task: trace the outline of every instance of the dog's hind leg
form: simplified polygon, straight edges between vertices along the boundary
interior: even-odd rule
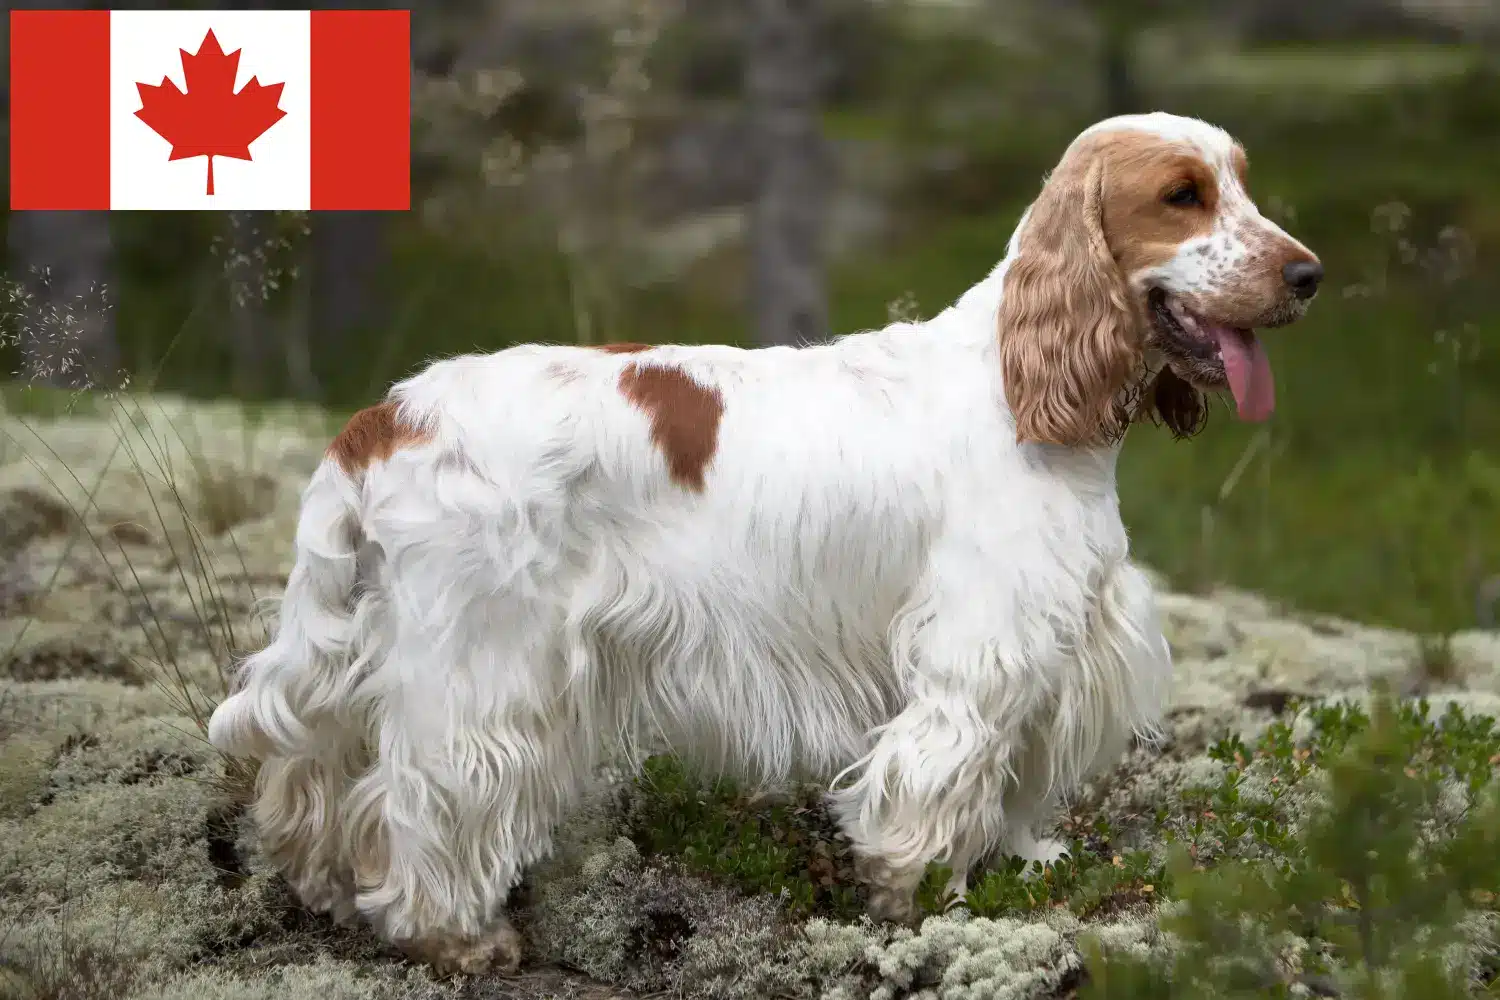
[[[354,739],[309,757],[271,757],[261,763],[252,813],[264,854],[283,874],[300,903],[316,912],[326,912],[342,923],[356,916],[353,870],[344,854],[339,818],[348,790],[369,761],[361,743]]]
[[[406,622],[389,659],[372,678],[379,745],[374,766],[351,791],[346,833],[358,889],[357,906],[383,936],[415,958],[447,971],[476,972],[514,968],[520,959],[520,940],[503,913],[506,897],[526,867],[551,853],[554,824],[577,797],[596,760],[597,734],[569,686],[559,643],[561,623],[538,602],[502,594],[475,598],[437,630]]]
[[[271,642],[237,666],[236,690],[217,706],[208,724],[208,738],[222,753],[260,761],[253,815],[265,853],[284,873],[297,897],[308,907],[344,919],[354,915],[352,871],[342,855],[340,823],[343,799],[357,776],[368,766],[362,719],[350,713],[365,657],[378,653],[380,608],[375,597],[359,595],[359,581],[368,577],[369,567],[361,568],[361,549],[368,551],[359,521],[358,484],[334,462],[324,461],[308,486],[298,524],[296,563],[290,575]]]

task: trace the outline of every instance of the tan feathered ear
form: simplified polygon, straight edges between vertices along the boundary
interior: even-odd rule
[[[1139,334],[1125,283],[1106,241],[1102,225],[1103,159],[1094,155],[1087,164],[1065,160],[1047,181],[1020,234],[1016,257],[1007,269],[999,315],[1000,355],[1005,391],[1016,422],[1018,441],[1075,446],[1115,441],[1129,423],[1129,415],[1120,412],[1116,397],[1140,360]]]

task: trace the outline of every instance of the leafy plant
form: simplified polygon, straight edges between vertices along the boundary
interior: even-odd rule
[[[1273,726],[1252,754],[1237,738],[1215,746],[1214,758],[1231,765],[1222,784],[1206,796],[1220,806],[1237,806],[1236,788],[1255,761],[1264,761],[1278,783],[1293,785],[1318,775],[1326,790],[1315,807],[1267,839],[1274,827],[1246,827],[1235,812],[1194,828],[1192,838],[1179,842],[1169,866],[1177,900],[1162,919],[1178,945],[1172,959],[1155,967],[1139,957],[1111,955],[1096,943],[1088,946],[1092,982],[1083,994],[1095,1000],[1316,995],[1390,999],[1470,997],[1478,974],[1474,953],[1495,947],[1487,938],[1500,881],[1500,788],[1493,780],[1493,764],[1500,759],[1500,734],[1489,717],[1467,717],[1455,707],[1434,719],[1426,702],[1400,705],[1381,693],[1369,714],[1347,704],[1313,709],[1314,736],[1304,745],[1293,743],[1289,726]],[[1214,841],[1221,859],[1210,868],[1192,850],[1205,837]],[[1260,818],[1278,820],[1274,803]],[[1246,836],[1266,850],[1245,850]]]
[[[853,918],[863,907],[852,879],[852,863],[847,844],[835,830],[814,789],[800,789],[783,802],[762,806],[726,779],[703,783],[675,757],[661,756],[650,758],[628,793],[624,812],[627,831],[644,854],[674,856],[695,871],[728,880],[747,891],[781,894],[792,913]]]

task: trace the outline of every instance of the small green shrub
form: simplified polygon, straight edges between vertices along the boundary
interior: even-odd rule
[[[853,919],[863,911],[863,889],[855,880],[849,846],[826,811],[817,788],[805,787],[775,804],[762,805],[724,778],[701,785],[677,758],[652,757],[626,797],[627,832],[643,854],[676,858],[691,870],[727,881],[747,892],[780,894],[793,914]],[[1087,839],[1075,839],[1071,856],[1045,868],[1010,857],[978,872],[964,901],[974,915],[988,917],[1014,916],[1062,905],[1081,917],[1116,910],[1155,899],[1167,874],[1144,850],[1113,854],[1108,851],[1108,823],[1099,819]],[[952,869],[934,864],[918,889],[918,901],[924,913],[941,914],[955,902],[943,894]]]
[[[1179,944],[1172,960],[1161,967],[1089,946],[1092,981],[1084,996],[1099,1000],[1326,995],[1368,998],[1466,998],[1495,975],[1496,888],[1500,886],[1500,788],[1493,780],[1494,763],[1500,762],[1500,732],[1488,717],[1467,717],[1454,706],[1434,719],[1427,702],[1398,705],[1382,693],[1369,711],[1345,704],[1310,709],[1311,738],[1298,742],[1288,724],[1273,725],[1253,751],[1235,737],[1220,742],[1211,753],[1228,767],[1219,786],[1184,796],[1200,813],[1185,830],[1179,824],[1170,868],[1176,901],[1164,911],[1163,926]],[[1286,808],[1297,786],[1312,783],[1322,786],[1311,808]],[[1248,798],[1242,793],[1249,775],[1270,785],[1270,793]]]
[[[703,784],[674,757],[660,756],[649,759],[626,797],[626,829],[643,854],[678,857],[689,869],[728,880],[748,892],[766,892],[782,895],[793,913],[850,918],[861,912],[863,904],[852,880],[853,863],[846,840],[837,832],[815,789],[799,789],[786,801],[763,807],[725,778]]]

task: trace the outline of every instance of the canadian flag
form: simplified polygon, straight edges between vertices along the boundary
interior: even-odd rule
[[[10,208],[17,209],[254,210],[408,210],[410,201],[410,51],[408,11],[30,11],[10,12]]]

